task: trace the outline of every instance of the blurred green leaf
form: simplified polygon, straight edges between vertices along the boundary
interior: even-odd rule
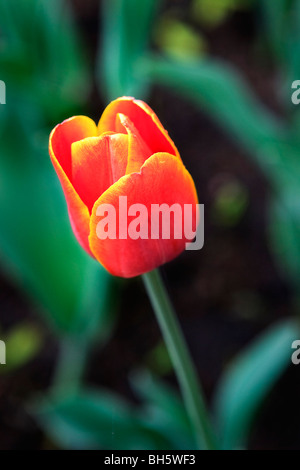
[[[259,102],[243,81],[237,72],[225,63],[209,59],[198,61],[193,64],[187,64],[183,67],[181,63],[156,57],[140,62],[140,74],[145,74],[155,82],[167,86],[191,101],[209,114],[241,144],[247,148],[267,174],[276,177],[281,168],[277,170],[277,162],[273,158],[272,152],[269,151],[271,146],[276,146],[277,142],[285,139],[285,130],[282,124],[265,108]]]
[[[297,0],[293,0],[290,5],[290,8],[288,20],[285,25],[285,37],[283,42],[286,46],[284,50],[281,66],[283,78],[282,88],[283,102],[286,108],[289,110],[296,125],[296,132],[299,136],[299,106],[295,106],[291,101],[291,95],[293,90],[291,88],[293,82],[299,79],[300,73],[299,56],[300,58],[300,4]]]
[[[211,27],[216,27],[226,20],[229,14],[236,10],[242,9],[249,6],[251,4],[251,0],[193,0],[192,5],[192,10],[193,18],[195,18],[206,26]]]
[[[119,96],[130,95],[137,97],[144,97],[147,91],[147,81],[144,77],[140,77],[136,74],[135,69],[136,61],[143,57],[148,48],[151,34],[152,24],[158,4],[157,0],[111,0],[102,2],[102,30],[98,48],[97,70],[99,91],[103,94],[103,87],[105,90],[105,95],[109,101]]]
[[[264,151],[263,158],[265,154],[272,157],[275,171],[266,175],[271,181],[273,188],[269,202],[267,217],[268,225],[267,229],[270,242],[270,247],[277,260],[277,263],[284,275],[289,277],[293,282],[295,287],[299,287],[300,267],[300,249],[299,239],[300,232],[299,197],[300,164],[299,155],[300,149],[299,136],[294,136],[292,132],[286,135],[286,141],[275,141],[265,146]]]
[[[131,375],[130,380],[133,390],[142,401],[143,405],[140,414],[141,419],[146,427],[150,429],[159,431],[163,435],[168,437],[175,449],[197,449],[197,444],[195,441],[194,433],[192,428],[184,406],[181,400],[175,391],[166,385],[159,381],[146,371],[138,371]]]
[[[299,64],[300,44],[300,4],[298,0],[279,0],[275,2],[271,0],[263,0],[257,3],[261,12],[262,21],[260,21],[261,29],[261,35],[268,47],[268,50],[272,52],[273,59],[278,67],[281,81],[279,89],[279,95],[282,104],[288,114],[292,117],[291,124],[296,127],[299,134],[299,107],[295,106],[291,101],[292,90],[291,87],[292,83],[299,78],[300,68]]]
[[[85,101],[90,88],[90,78],[82,50],[73,23],[72,14],[65,1],[61,0],[54,0],[50,2],[46,0],[9,0],[0,0],[0,61],[1,79],[7,82],[9,88],[25,95],[33,106],[41,108],[48,118],[55,122],[72,113]]]
[[[278,59],[284,59],[286,48],[286,44],[288,29],[287,31],[290,4],[291,4],[290,0],[259,0],[257,3],[261,10],[263,21],[263,33],[268,44],[274,56]]]
[[[5,368],[0,368],[1,372],[7,372],[22,366],[35,357],[39,352],[42,346],[43,340],[41,333],[35,326],[27,323],[23,323],[14,327],[4,338],[3,334],[1,339],[5,340],[6,350],[6,364]]]
[[[246,187],[242,185],[239,181],[229,177],[227,180],[223,181],[221,185],[217,188],[214,194],[214,200],[212,208],[212,215],[217,224],[224,226],[233,226],[237,224],[245,212],[248,205],[249,199],[248,193]]]
[[[255,413],[280,376],[291,362],[291,343],[299,337],[299,326],[296,321],[286,320],[278,323],[267,330],[237,357],[223,374],[215,395],[215,417],[224,449],[233,449],[245,446],[247,438]]]
[[[157,45],[164,53],[172,58],[185,62],[191,61],[204,56],[206,52],[207,46],[205,38],[187,24],[184,23],[174,18],[164,15],[159,21],[155,29],[155,40]]]
[[[64,396],[57,396],[36,404],[32,407],[32,411],[41,425],[56,444],[64,449],[96,449],[115,450],[162,449],[170,448],[169,442],[158,431],[147,429],[140,420],[134,408],[113,393],[105,390],[97,391],[86,389],[78,393]]]
[[[169,373],[173,368],[167,348],[163,340],[161,340],[146,356],[145,360],[149,367],[154,372],[159,375],[164,375]]]
[[[270,201],[268,213],[268,232],[272,251],[276,258],[279,266],[285,276],[291,279],[294,283],[295,287],[299,286],[300,270],[300,225],[299,196],[299,188],[297,192],[293,191],[284,191],[279,198],[274,199]]]

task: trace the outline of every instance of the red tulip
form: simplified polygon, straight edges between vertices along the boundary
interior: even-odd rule
[[[184,220],[183,213],[180,220],[170,219],[170,238],[162,238],[160,229],[158,237],[151,237],[151,227],[150,213],[153,204],[180,205],[184,210],[184,204],[192,207],[193,224],[195,229],[197,206],[197,196],[193,180],[183,164],[177,149],[155,114],[146,103],[132,98],[124,97],[111,102],[104,111],[98,125],[88,117],[76,116],[66,120],[55,127],[50,136],[49,150],[52,162],[59,178],[66,198],[70,220],[74,233],[82,247],[102,264],[111,274],[123,277],[131,277],[147,272],[172,259],[182,252],[190,239],[183,234],[179,239],[174,233],[183,228]],[[120,196],[127,196],[127,207],[140,203],[149,211],[147,216],[140,217],[142,225],[149,222],[148,232],[149,236],[135,239],[120,234],[124,214],[119,206]],[[116,214],[116,238],[99,237],[99,207],[107,203],[113,206]],[[134,218],[132,212],[126,219],[126,228]]]

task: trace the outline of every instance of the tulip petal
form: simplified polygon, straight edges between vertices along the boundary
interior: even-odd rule
[[[141,167],[144,163],[152,154],[151,150],[145,142],[140,135],[138,131],[130,119],[126,116],[122,114],[118,114],[117,116],[121,124],[126,130],[128,134],[128,160],[126,170],[126,174],[140,171]]]
[[[127,214],[123,213],[119,206],[119,196],[127,196],[128,209],[133,204],[143,204],[147,209],[147,216],[150,235],[152,226],[149,218],[152,204],[168,204],[169,207],[177,203],[183,208],[184,204],[191,204],[193,209],[193,216],[194,226],[196,225],[197,203],[197,195],[192,177],[178,158],[166,153],[156,153],[146,160],[139,173],[132,173],[124,176],[107,190],[95,203],[92,212],[90,223],[90,232],[89,241],[91,250],[98,261],[113,275],[124,277],[133,277],[149,271],[174,258],[184,250],[187,240],[184,235],[179,239],[174,238],[174,221],[171,217],[171,233],[170,239],[154,239],[150,237],[146,239],[119,239],[120,224],[124,225],[124,216],[127,222]],[[110,204],[116,209],[117,239],[98,237],[97,230],[100,218],[97,214],[98,207],[103,204]],[[128,220],[129,224],[136,217],[131,216]]]
[[[87,207],[80,198],[73,186],[70,180],[71,174],[71,144],[77,139],[85,138],[87,134],[95,132],[96,127],[94,122],[88,118],[79,116],[67,120],[55,127],[50,136],[49,145],[49,149],[50,157],[61,184],[67,203],[69,216],[73,231],[77,239],[83,248],[92,256],[89,246],[88,240],[90,215]]]
[[[72,167],[71,160],[71,146],[73,142],[79,141],[87,137],[98,136],[98,131],[95,122],[91,119],[85,116],[76,116],[62,122],[61,124],[57,125],[50,135],[50,144],[52,151],[65,173],[71,181],[71,171]]]
[[[116,181],[124,175],[126,171],[128,152],[128,136],[123,134],[108,134],[103,136],[87,138],[72,144],[72,180],[74,187],[81,198],[87,206],[90,212],[95,202],[104,191]]]
[[[128,117],[134,125],[142,138],[150,149],[152,154],[159,152],[165,152],[170,154],[179,156],[178,150],[154,112],[147,104],[140,100],[136,100],[130,97],[124,97],[116,99],[109,104],[104,111],[99,122],[98,126],[100,134],[107,131],[121,132],[125,133],[126,131],[117,117],[118,114],[122,114]]]

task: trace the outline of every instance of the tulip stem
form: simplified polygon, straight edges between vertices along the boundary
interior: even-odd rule
[[[215,438],[208,415],[202,390],[198,380],[196,371],[189,352],[180,326],[170,300],[158,270],[154,270],[143,275],[144,283],[163,335],[180,387],[187,411],[195,430],[197,440],[201,449],[210,450],[215,448]]]

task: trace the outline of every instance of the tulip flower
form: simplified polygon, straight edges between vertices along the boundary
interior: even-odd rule
[[[152,205],[167,204],[168,208],[176,204],[183,208],[187,205],[193,207],[192,217],[195,225],[197,196],[193,180],[183,164],[177,149],[155,114],[146,103],[132,98],[124,97],[111,102],[104,111],[97,127],[93,120],[84,116],[76,116],[66,120],[55,127],[51,134],[49,148],[51,159],[61,183],[67,203],[70,221],[75,235],[83,248],[96,259],[113,275],[124,277],[132,277],[152,270],[179,255],[184,249],[188,240],[183,230],[181,238],[175,236],[184,220],[184,216],[176,220],[170,217],[170,236],[167,240],[162,237],[146,237],[133,239],[128,236],[117,236],[116,238],[100,237],[97,228],[100,219],[96,211],[101,204],[106,208],[108,203],[115,208],[117,224],[124,219],[118,204],[120,196],[126,196],[128,207],[138,204],[143,205],[151,212]],[[149,220],[149,234],[152,228]]]

